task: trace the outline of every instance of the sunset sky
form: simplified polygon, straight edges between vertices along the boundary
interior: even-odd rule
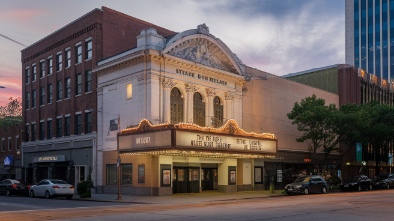
[[[0,85],[6,88],[0,88],[0,106],[5,105],[10,97],[16,98],[22,96],[21,77],[22,73],[20,53],[22,49],[36,42],[94,9],[105,6],[132,16],[177,32],[194,29],[200,24],[204,23],[210,28],[210,33],[219,38],[247,65],[276,75],[281,75],[345,62],[345,0],[339,0],[195,0],[186,0],[182,1],[170,0],[114,0],[110,1],[96,0],[69,0],[65,1],[49,0],[36,0],[32,1],[18,0],[0,0]]]

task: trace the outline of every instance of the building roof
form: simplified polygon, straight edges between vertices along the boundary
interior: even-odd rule
[[[337,68],[339,64],[333,64],[335,65],[331,65],[323,67],[315,68],[299,72],[291,73],[281,76],[284,78],[292,77],[301,75],[306,74],[313,72],[324,70],[326,69]]]

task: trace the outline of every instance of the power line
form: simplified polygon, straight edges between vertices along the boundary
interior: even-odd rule
[[[27,46],[17,41],[2,34],[0,34],[0,36],[9,40],[22,46],[26,47]]]

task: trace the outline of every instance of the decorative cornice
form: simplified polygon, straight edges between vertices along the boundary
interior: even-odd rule
[[[208,97],[211,97],[216,96],[216,92],[214,88],[206,88],[206,93]]]
[[[235,93],[225,92],[225,100],[233,100],[235,95],[233,94]]]
[[[162,84],[164,88],[168,88],[170,89],[174,87],[177,83],[173,81],[173,79],[168,78],[164,78]]]
[[[185,83],[185,88],[186,92],[188,92],[195,93],[198,89],[196,85],[189,83]]]

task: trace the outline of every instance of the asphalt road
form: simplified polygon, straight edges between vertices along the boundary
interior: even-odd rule
[[[231,201],[217,201],[172,205],[174,204],[136,204],[91,202],[75,200],[55,199],[48,200],[44,199],[33,199],[22,197],[8,197],[0,196],[0,220],[22,220],[26,221],[33,220],[92,221],[114,221],[131,220],[152,221],[165,220],[178,221],[183,220],[192,221],[211,220],[220,221],[224,220],[228,221],[245,220],[249,221],[262,220],[271,220],[275,221],[290,220],[294,221],[317,220],[352,221],[377,220],[382,221],[394,219],[393,209],[394,201],[394,190],[376,190],[372,191],[319,194],[259,198]]]

